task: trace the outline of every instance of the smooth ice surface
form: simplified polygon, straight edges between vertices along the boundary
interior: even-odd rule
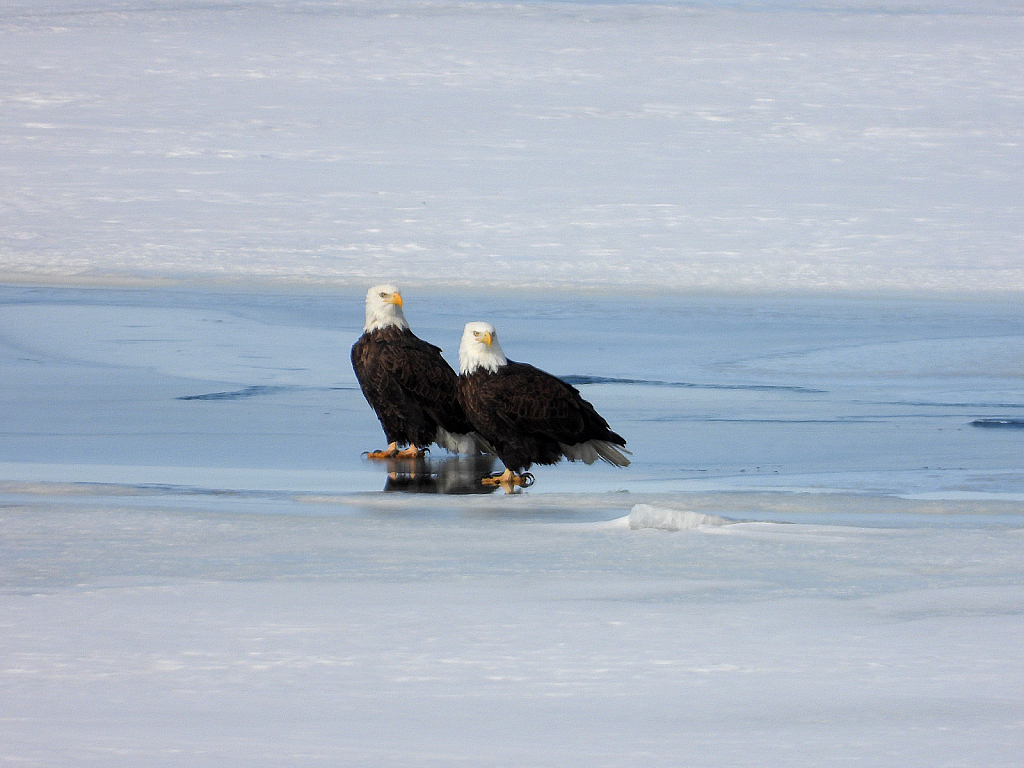
[[[0,763],[31,766],[823,766],[1019,766],[1024,743],[1024,561],[1022,165],[1024,10],[1016,1],[585,3],[13,0],[0,10]],[[434,455],[421,465],[380,465],[360,458],[383,439],[348,366],[367,285],[386,278],[402,286],[412,328],[454,358],[464,322],[493,321],[507,353],[571,380],[629,442],[633,465],[536,467],[537,485],[522,494],[482,493],[473,480],[489,463]]]
[[[1019,302],[813,298],[588,297],[571,294],[427,294],[406,290],[407,313],[417,334],[441,346],[454,366],[462,320],[484,314],[500,329],[506,353],[573,381],[629,443],[634,459],[630,469],[566,464],[540,469],[538,492],[640,490],[828,490],[1024,499],[1018,428],[979,428],[978,419],[1010,419],[1024,412],[1024,393],[1016,361],[1024,358],[1024,315]],[[159,484],[273,490],[377,491],[382,477],[359,453],[382,446],[380,428],[359,391],[347,356],[362,328],[362,295],[351,292],[293,293],[168,290],[9,288],[0,293],[6,414],[0,461],[9,480]]]

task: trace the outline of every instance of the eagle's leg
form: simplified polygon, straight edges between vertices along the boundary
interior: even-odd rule
[[[392,458],[400,454],[399,453],[396,442],[391,442],[387,449],[367,452],[365,455],[367,459],[385,459]]]

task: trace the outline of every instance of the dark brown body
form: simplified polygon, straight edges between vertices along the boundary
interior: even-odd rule
[[[390,327],[362,334],[353,346],[351,356],[353,368],[365,398],[377,415],[388,441],[404,446],[410,444],[422,448],[436,441],[439,426],[451,434],[468,435],[472,429],[457,398],[457,375],[443,358],[440,349],[418,338],[408,329]]]
[[[491,447],[509,470],[519,473],[529,469],[532,464],[555,464],[564,457],[574,458],[565,452],[565,447],[599,441],[625,447],[626,441],[611,430],[608,424],[574,387],[547,373],[530,365],[510,361],[493,373],[483,369],[459,376],[459,399],[474,429]],[[603,460],[619,464],[617,460],[601,455]]]

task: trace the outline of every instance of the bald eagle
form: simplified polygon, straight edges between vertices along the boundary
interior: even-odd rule
[[[471,434],[472,428],[457,398],[457,376],[442,356],[439,348],[422,340],[412,333],[402,310],[403,302],[400,292],[393,285],[371,286],[366,295],[366,320],[363,333],[353,346],[351,355],[352,365],[364,396],[377,415],[389,444],[385,450],[367,452],[369,458],[410,458],[422,456],[426,447],[434,442],[452,452],[472,453],[476,451],[475,439]],[[398,447],[409,445],[404,451]]]
[[[502,475],[483,481],[509,486],[530,484],[532,477],[522,474],[534,464],[555,464],[563,458],[590,464],[599,459],[617,466],[629,466],[624,438],[614,432],[589,402],[583,399],[578,390],[554,376],[530,365],[507,360],[500,346],[494,326],[484,322],[471,322],[466,325],[460,346],[459,400],[476,432],[488,442],[507,469]]]

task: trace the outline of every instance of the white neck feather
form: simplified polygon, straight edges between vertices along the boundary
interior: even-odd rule
[[[460,344],[459,352],[460,374],[471,374],[480,368],[494,373],[508,362],[496,337],[493,327],[483,323],[468,323]],[[487,330],[491,335],[491,342],[489,346],[478,337],[473,335],[474,330]]]
[[[380,313],[376,314],[372,317],[368,315],[364,329],[365,333],[394,326],[403,329],[409,329],[409,322],[405,319],[401,309],[390,304],[388,308],[395,311],[391,313]]]
[[[378,295],[372,293],[367,296],[366,305],[366,320],[363,331],[368,332],[391,327],[397,327],[403,329],[409,329],[409,324],[404,315],[401,307],[395,304],[383,301]]]

